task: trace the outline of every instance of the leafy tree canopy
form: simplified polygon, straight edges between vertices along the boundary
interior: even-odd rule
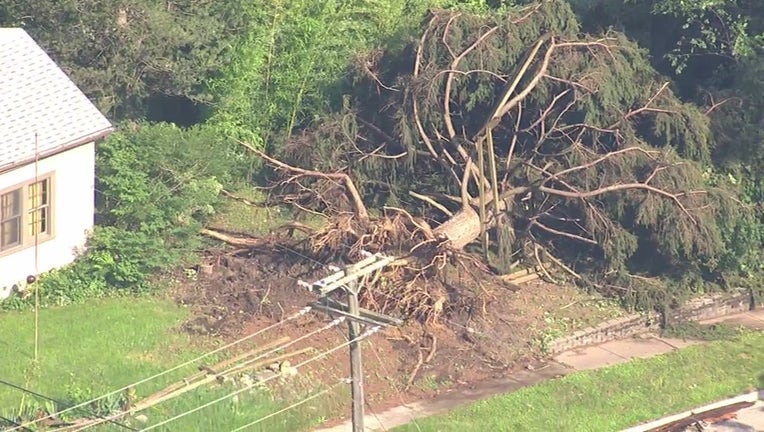
[[[246,24],[237,11],[238,1],[209,1],[187,0],[165,1],[141,0],[12,0],[3,2],[0,17],[0,25],[23,27],[44,47],[94,102],[112,118],[141,117],[145,115],[150,97],[181,96],[198,101],[207,101],[210,97],[203,83],[230,60],[228,48],[233,35]]]
[[[727,85],[730,78],[729,67],[742,60],[756,56],[764,46],[764,3],[757,0],[597,0],[593,1],[571,0],[583,18],[585,28],[591,31],[611,27],[622,30],[650,51],[655,65],[663,72],[677,76],[677,84],[688,96],[694,96],[699,87],[711,85]]]

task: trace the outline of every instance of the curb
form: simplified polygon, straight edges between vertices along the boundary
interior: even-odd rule
[[[659,329],[662,316],[656,312],[636,313],[603,322],[593,327],[589,327],[552,341],[549,345],[549,353],[553,355],[578,348],[596,345],[615,340],[625,339],[635,335]],[[754,310],[750,302],[750,294],[743,291],[728,293],[722,293],[700,296],[689,301],[677,310],[669,317],[673,321],[702,321],[727,317]]]
[[[737,403],[746,402],[753,402],[764,401],[764,389],[756,391],[719,401],[700,407],[680,413],[676,414],[657,420],[622,430],[621,432],[647,432],[670,423],[690,417],[698,413],[714,409]]]

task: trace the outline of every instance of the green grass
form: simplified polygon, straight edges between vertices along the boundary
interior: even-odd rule
[[[271,229],[293,222],[294,218],[290,209],[284,206],[275,206],[271,207],[261,206],[252,206],[233,199],[227,199],[225,206],[219,214],[212,220],[210,225],[217,228],[259,236],[268,235]],[[252,187],[247,186],[232,192],[235,196],[259,203],[263,202],[266,197],[264,193]],[[305,215],[305,220],[301,222],[313,228],[321,227],[325,219],[315,215]]]
[[[176,330],[187,317],[187,311],[169,301],[153,298],[109,298],[63,307],[40,310],[39,362],[33,362],[33,314],[28,312],[11,312],[0,314],[0,379],[28,388],[47,396],[71,404],[117,389],[192,358],[218,343],[210,339],[192,341],[188,335]],[[237,403],[227,400],[154,430],[163,431],[197,431],[230,430],[279,409],[285,402],[274,402],[266,391],[244,392]],[[204,387],[143,412],[149,419],[149,425],[234,391],[230,385]],[[320,398],[316,401],[262,423],[249,430],[302,431],[315,423],[328,408],[321,403],[328,398]],[[23,393],[0,383],[0,412],[8,418],[18,414]],[[138,395],[144,396],[196,371],[196,363],[136,388]],[[307,396],[309,389],[289,395],[295,398]],[[117,431],[116,425],[96,429]],[[38,400],[31,400],[33,406],[45,406]]]
[[[475,403],[442,416],[427,418],[393,430],[400,431],[585,431],[589,432],[618,430],[752,390],[764,384],[764,332],[743,334],[735,341],[720,341],[688,348],[649,359],[635,361],[596,371],[578,373]]]

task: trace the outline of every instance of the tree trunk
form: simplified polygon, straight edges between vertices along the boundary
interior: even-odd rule
[[[436,236],[443,236],[450,240],[452,249],[462,249],[468,244],[478,239],[481,233],[481,222],[478,213],[470,206],[465,206],[451,218],[433,231]]]

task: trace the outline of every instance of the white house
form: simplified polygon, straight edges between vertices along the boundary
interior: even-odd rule
[[[10,295],[15,284],[21,287],[28,276],[38,274],[72,262],[78,249],[83,248],[94,221],[94,189],[95,141],[109,134],[113,129],[112,125],[44,51],[22,28],[0,28],[0,300]]]

